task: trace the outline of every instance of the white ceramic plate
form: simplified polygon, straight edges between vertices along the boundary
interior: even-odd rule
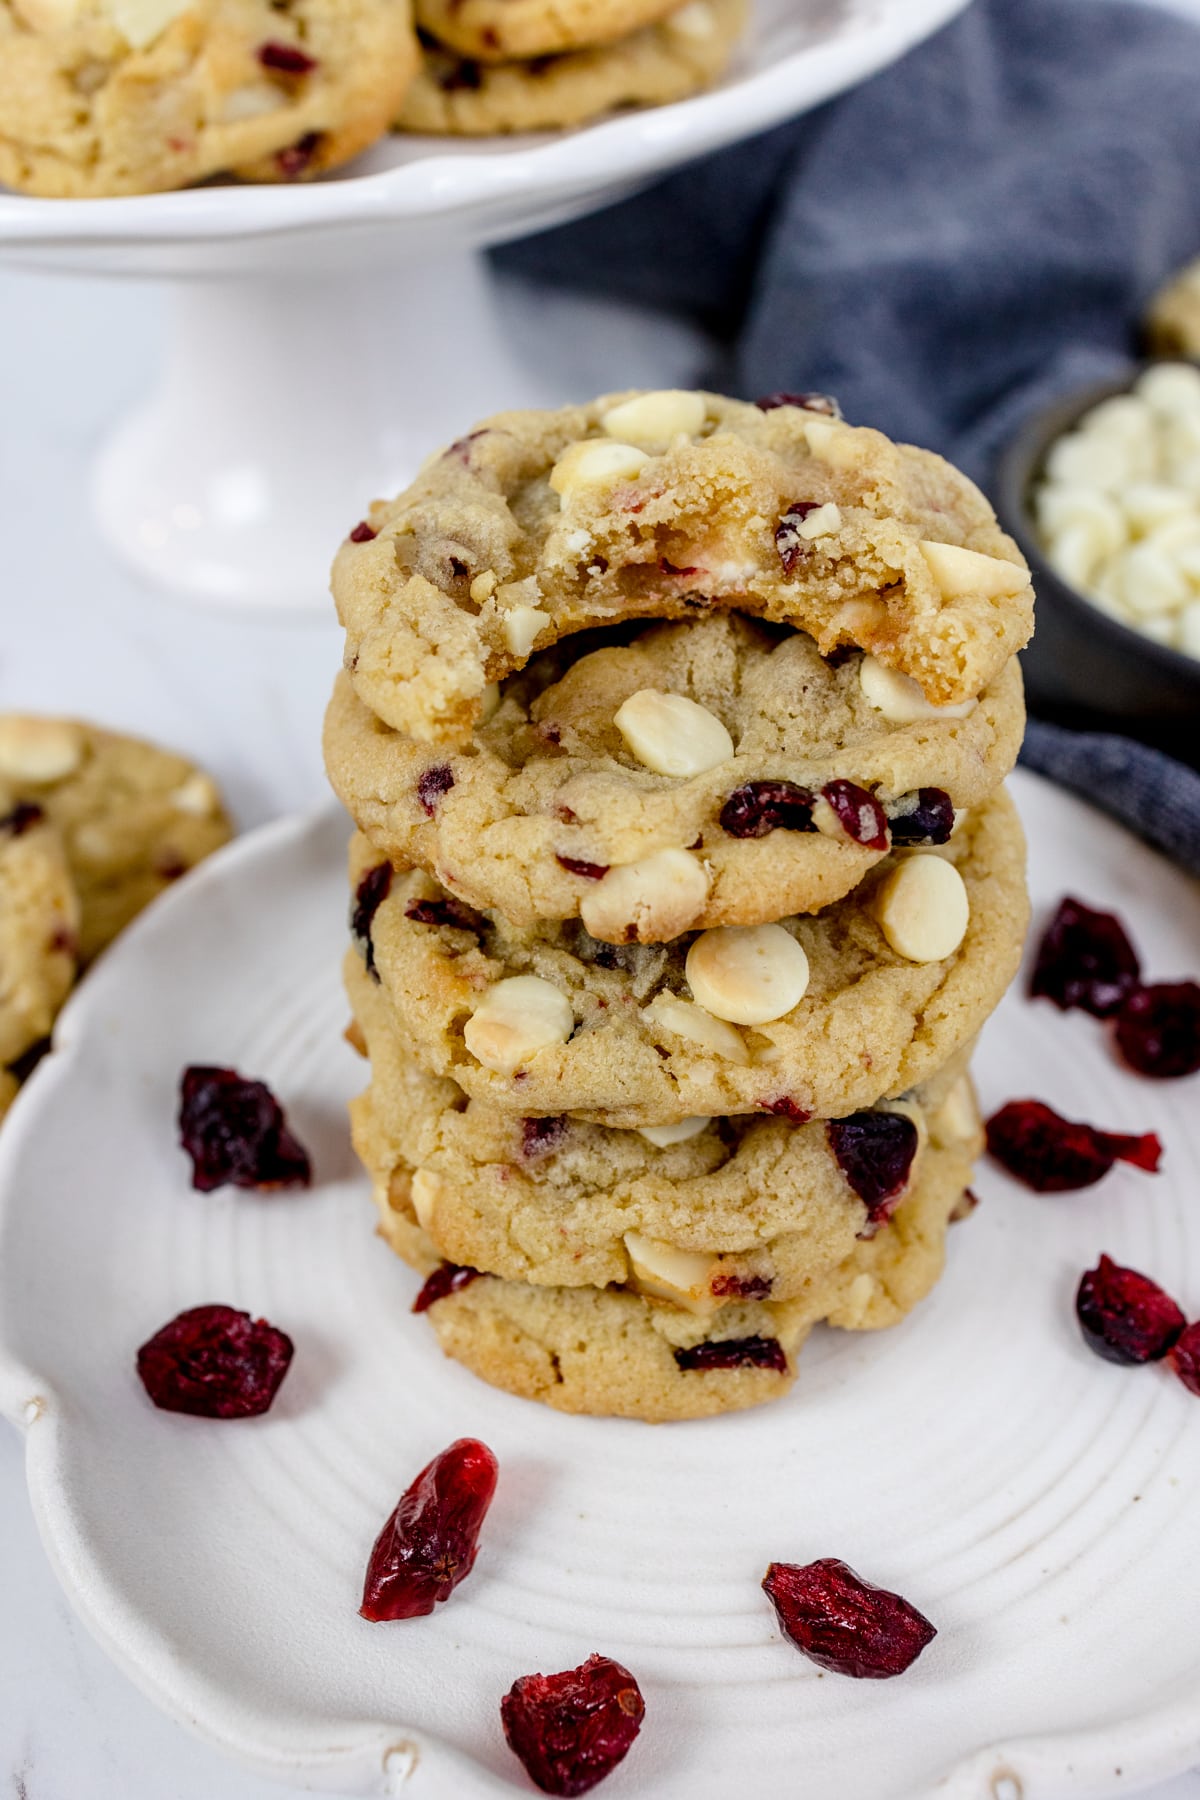
[[[352,1165],[342,1108],[364,1071],[338,1035],[346,1014],[336,978],[345,909],[342,821],[331,817],[267,828],[210,862],[118,944],[64,1014],[58,1044],[0,1134],[0,1402],[26,1430],[30,1492],[47,1549],[75,1607],[121,1665],[172,1715],[255,1767],[323,1789],[467,1800],[530,1790],[500,1736],[497,1701],[518,1673],[572,1666],[596,1648],[629,1664],[645,1688],[648,1723],[604,1795],[668,1799],[1035,1800],[1115,1794],[1179,1771],[1200,1757],[1200,1649],[1195,1612],[1200,1425],[1197,1403],[1165,1369],[1116,1369],[1083,1347],[1071,1311],[1076,1277],[1103,1250],[1162,1279],[1194,1314],[1200,1311],[1197,1083],[1156,1084],[1121,1073],[1096,1022],[1012,995],[985,1036],[978,1072],[986,1106],[1028,1093],[1111,1128],[1159,1130],[1167,1153],[1158,1179],[1120,1168],[1092,1192],[1040,1199],[984,1167],[979,1212],[954,1232],[946,1280],[902,1328],[873,1337],[818,1333],[790,1398],[758,1412],[681,1427],[565,1418],[489,1389],[440,1355],[428,1325],[407,1311],[417,1283],[372,1234],[367,1187]],[[491,1442],[503,1472],[477,1570],[451,1602],[425,1621],[372,1627],[355,1616],[366,1554],[396,1496],[431,1453],[465,1432]],[[1029,777],[1019,777],[1039,920],[1064,890],[1120,907],[1157,977],[1195,971],[1200,928],[1196,888],[1098,815]],[[940,1627],[940,1636],[906,1678],[879,1685],[824,1676],[782,1641],[758,1585],[766,1561],[832,1554],[911,1597]],[[216,1299],[259,1311],[294,1334],[297,1360],[269,1417],[232,1425],[156,1413],[134,1379],[134,1347],[180,1308]],[[179,1069],[211,1059],[269,1079],[315,1154],[319,1185],[301,1195],[193,1194],[173,1135]]]

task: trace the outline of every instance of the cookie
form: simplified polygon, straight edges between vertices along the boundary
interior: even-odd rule
[[[493,1385],[566,1412],[634,1417],[653,1422],[709,1416],[780,1399],[795,1379],[798,1353],[813,1324],[824,1319],[845,1329],[882,1329],[897,1323],[933,1288],[944,1267],[946,1226],[962,1195],[947,1166],[938,1165],[899,1208],[885,1231],[855,1247],[843,1262],[815,1279],[804,1294],[785,1302],[739,1300],[704,1318],[620,1288],[532,1286],[483,1274],[428,1306],[427,1315],[444,1352]],[[421,1228],[391,1207],[385,1183],[375,1189],[381,1233],[397,1254],[425,1275],[439,1266],[432,1244]]]
[[[756,924],[784,913],[816,911],[852,890],[891,845],[886,820],[867,846],[850,838],[833,808],[810,805],[830,781],[872,790],[906,843],[948,832],[954,812],[986,800],[1015,763],[1025,720],[1019,663],[1010,659],[978,701],[933,718],[877,707],[869,696],[879,665],[857,654],[830,666],[808,636],[715,612],[689,622],[651,627],[626,646],[614,645],[569,659],[587,640],[571,639],[540,655],[506,684],[498,707],[463,750],[443,754],[385,726],[359,699],[348,676],[339,677],[326,720],[325,759],[332,785],[362,831],[399,867],[423,867],[459,898],[525,925],[583,915],[595,937],[622,940],[624,921],[605,915],[603,877],[668,848],[702,854],[709,882],[692,925]],[[940,811],[927,817],[918,796],[935,787]]]
[[[419,71],[408,90],[395,124],[398,130],[439,135],[479,136],[575,127],[623,108],[668,104],[703,90],[720,78],[746,22],[745,0],[693,0],[664,18],[617,41],[524,61],[478,62],[435,43],[427,44]]]
[[[679,0],[415,0],[415,19],[421,30],[467,59],[489,62],[541,57],[624,38],[678,8]]]
[[[627,618],[693,618],[710,609],[736,610],[803,628],[825,655],[847,646],[871,652],[887,669],[920,685],[890,684],[914,706],[960,704],[976,697],[1031,634],[1032,594],[1024,561],[975,486],[939,457],[796,405],[760,407],[697,392],[610,396],[587,406],[497,415],[435,458],[396,501],[376,504],[337,553],[332,588],[346,634],[346,665],[359,696],[386,724],[427,742],[467,743],[486,706],[486,688],[565,635]]]
[[[861,1115],[848,1141],[871,1144],[870,1126],[880,1125],[878,1192],[864,1178],[860,1160],[839,1163],[837,1127],[750,1115],[695,1121],[648,1136],[564,1117],[522,1119],[469,1100],[453,1083],[428,1074],[400,1049],[377,990],[356,959],[347,959],[351,1003],[371,1056],[372,1086],[351,1107],[355,1146],[363,1164],[388,1187],[391,1208],[418,1221],[443,1259],[517,1281],[560,1286],[627,1284],[704,1315],[740,1295],[786,1300],[801,1292],[814,1274],[843,1260],[861,1239],[874,1234],[935,1163],[956,1162],[951,1178],[964,1188],[983,1142],[969,1078],[960,1073],[939,1107],[919,1088],[908,1101],[891,1103],[883,1120]]]
[[[82,722],[30,715],[0,714],[0,777],[19,798],[41,808],[61,836],[82,911],[79,932],[80,963],[89,963],[146,904],[230,837],[231,827],[214,781],[182,757],[148,743]]]
[[[79,906],[59,836],[41,808],[25,801],[0,781],[0,1067],[13,1064],[49,1034],[53,1021],[73,982],[77,966]],[[10,1099],[13,1076],[5,1069],[3,1092]]]
[[[1200,258],[1181,269],[1155,296],[1146,315],[1145,327],[1149,348],[1158,356],[1200,358]]]
[[[9,1070],[0,1069],[0,1120],[4,1119],[19,1091],[19,1084],[16,1078]]]
[[[951,842],[938,850],[892,853],[851,895],[815,916],[793,916],[763,927],[691,934],[661,945],[600,943],[575,922],[524,927],[465,908],[422,871],[395,875],[361,837],[352,846],[353,915],[359,943],[379,978],[399,1040],[431,1073],[451,1077],[473,1098],[521,1116],[581,1112],[606,1124],[635,1127],[742,1112],[836,1117],[899,1095],[926,1079],[977,1033],[1016,971],[1028,915],[1022,832],[1011,802],[1002,790],[963,819]]]
[[[130,194],[177,188],[224,173],[259,182],[303,179],[347,161],[387,132],[418,64],[419,52],[406,0],[0,0],[0,182],[28,193],[50,197]]]

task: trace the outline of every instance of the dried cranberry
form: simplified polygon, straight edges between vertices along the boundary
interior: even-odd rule
[[[883,807],[873,794],[855,783],[840,778],[827,783],[822,790],[822,797],[831,808],[842,831],[854,842],[869,850],[886,851],[890,845],[889,822]]]
[[[291,1363],[295,1347],[287,1334],[249,1314],[224,1305],[204,1305],[183,1312],[159,1330],[137,1351],[137,1372],[154,1405],[165,1410],[212,1418],[242,1418],[266,1413]]]
[[[774,1100],[762,1104],[758,1110],[770,1115],[785,1117],[797,1125],[807,1124],[812,1116],[811,1112],[803,1108],[789,1096],[781,1096]]]
[[[292,75],[302,75],[310,72],[317,67],[317,60],[297,47],[272,41],[260,45],[257,54],[259,62],[264,68]]]
[[[533,1160],[556,1152],[565,1141],[569,1128],[568,1120],[561,1116],[527,1117],[522,1120],[522,1154],[527,1159]]]
[[[718,1274],[711,1279],[710,1292],[715,1297],[759,1301],[767,1299],[772,1291],[773,1283],[771,1278],[757,1275],[741,1276],[730,1274]]]
[[[420,1314],[428,1310],[433,1304],[466,1287],[481,1275],[479,1271],[471,1267],[458,1265],[448,1261],[442,1263],[427,1278],[416,1298],[411,1309],[414,1314]]]
[[[949,795],[939,788],[924,787],[902,796],[886,809],[893,846],[945,844],[949,840],[955,825],[955,809]]]
[[[699,566],[680,566],[673,564],[665,556],[658,558],[658,567],[660,572],[668,576],[686,578],[694,578],[702,572]]]
[[[349,924],[351,933],[363,957],[368,973],[376,974],[372,929],[373,921],[380,906],[389,894],[393,876],[391,863],[383,863],[367,871],[359,881],[351,908]]]
[[[761,838],[776,829],[810,832],[816,830],[811,814],[815,798],[811,791],[793,782],[764,780],[747,783],[730,794],[719,815],[719,823],[727,834],[738,839]]]
[[[1174,1371],[1190,1392],[1200,1396],[1200,1320],[1188,1326],[1177,1339],[1167,1355]]]
[[[638,1734],[646,1710],[638,1683],[629,1671],[613,1660],[593,1653],[580,1667],[549,1676],[537,1674],[519,1678],[501,1701],[501,1718],[506,1740],[535,1784],[544,1792],[559,1796],[578,1796],[591,1790],[623,1760]]]
[[[368,1562],[360,1614],[373,1623],[429,1615],[471,1571],[477,1558],[479,1534],[495,1491],[499,1466],[491,1450],[479,1440],[461,1437],[431,1461],[406,1490],[376,1540]]]
[[[1086,1124],[1069,1121],[1041,1102],[1024,1100],[1007,1103],[986,1124],[989,1153],[1014,1177],[1039,1193],[1073,1191],[1094,1185],[1120,1160],[1154,1173],[1158,1170],[1162,1143],[1154,1133],[1135,1136],[1109,1133]]]
[[[422,808],[429,817],[435,816],[439,800],[455,786],[453,770],[446,763],[428,767],[422,771],[417,783],[417,797]]]
[[[414,898],[405,905],[405,918],[426,926],[446,928],[477,932],[481,923],[479,915],[465,905],[449,897],[431,899],[425,898]]]
[[[904,1113],[868,1109],[825,1124],[829,1146],[854,1193],[868,1206],[868,1226],[874,1230],[888,1221],[908,1182],[919,1140],[916,1124]],[[870,1229],[861,1235],[872,1235]]]
[[[786,1356],[778,1340],[753,1334],[745,1338],[707,1341],[674,1350],[674,1358],[680,1370],[705,1372],[746,1367],[759,1367],[786,1374],[788,1366]]]
[[[482,86],[483,76],[482,69],[479,63],[469,59],[462,59],[442,71],[438,77],[440,87],[444,92],[467,91],[476,91]]]
[[[1193,981],[1162,983],[1138,988],[1127,997],[1116,1018],[1116,1040],[1124,1060],[1139,1074],[1160,1079],[1184,1077],[1200,1070],[1200,985]]]
[[[812,551],[812,544],[799,531],[800,523],[821,504],[815,501],[798,501],[787,509],[775,531],[775,543],[786,576],[792,575],[801,562]]]
[[[935,1626],[903,1597],[866,1581],[839,1558],[822,1558],[808,1565],[770,1564],[762,1586],[774,1606],[782,1632],[804,1654],[824,1669],[860,1679],[886,1679],[905,1672],[937,1634]]]
[[[1185,1331],[1186,1319],[1179,1307],[1154,1281],[1136,1271],[1120,1266],[1102,1253],[1097,1267],[1084,1273],[1076,1295],[1076,1313],[1086,1342],[1101,1358],[1121,1364],[1139,1364],[1163,1358]]]
[[[843,416],[839,402],[832,396],[817,392],[803,392],[799,393],[775,392],[759,398],[754,403],[759,410],[766,412],[790,406],[840,420]]]
[[[14,838],[20,837],[43,821],[45,816],[43,809],[34,803],[20,802],[0,820],[0,832]]]
[[[293,145],[276,153],[276,164],[282,176],[289,180],[295,179],[302,174],[312,161],[321,140],[321,133],[313,131],[304,135]]]
[[[609,865],[603,865],[556,854],[556,861],[568,872],[587,880],[601,880],[609,871]]]
[[[231,1069],[191,1065],[182,1074],[179,1118],[180,1142],[193,1163],[192,1187],[205,1192],[227,1185],[243,1188],[273,1188],[310,1185],[311,1177],[310,1157],[288,1129],[282,1108],[264,1083],[242,1077]]]
[[[352,529],[349,534],[349,541],[358,544],[371,541],[379,534],[365,519],[359,521]]]
[[[1115,915],[1091,909],[1076,899],[1065,897],[1041,939],[1030,984],[1031,997],[1047,997],[1062,1010],[1078,1007],[1101,1019],[1118,1010],[1126,997],[1140,982],[1140,961],[1120,920]]]

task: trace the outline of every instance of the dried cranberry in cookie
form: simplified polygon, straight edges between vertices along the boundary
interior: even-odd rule
[[[465,743],[480,717],[485,686],[522,668],[530,653],[582,629],[626,619],[695,617],[698,611],[730,609],[805,629],[823,653],[855,645],[917,685],[930,707],[968,706],[1030,635],[1033,608],[1027,568],[978,489],[940,459],[867,430],[787,406],[766,411],[712,394],[682,395],[609,395],[581,408],[499,415],[479,428],[467,464],[453,449],[432,461],[397,501],[372,509],[375,539],[339,550],[332,581],[356,690],[381,720],[423,742]],[[632,412],[634,442],[610,434]],[[469,586],[447,572],[456,562],[472,571]]]

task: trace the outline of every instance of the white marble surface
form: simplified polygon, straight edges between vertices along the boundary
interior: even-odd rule
[[[107,424],[146,379],[161,330],[161,298],[140,287],[8,277],[0,286],[0,706],[76,711],[160,738],[202,758],[224,782],[243,827],[323,797],[318,740],[320,712],[340,648],[333,624],[254,626],[179,608],[139,589],[114,567],[96,540],[88,517],[84,481],[88,458]],[[212,1751],[158,1714],[108,1662],[71,1614],[44,1559],[25,1496],[18,1435],[0,1426],[0,1795],[22,1800],[280,1800],[280,1787],[232,1769]],[[579,390],[686,375],[696,347],[677,339],[664,344],[639,321],[579,317],[563,308],[556,334]],[[1200,1800],[1200,1771],[1155,1790],[1146,1800]],[[536,323],[543,348],[546,315]]]

